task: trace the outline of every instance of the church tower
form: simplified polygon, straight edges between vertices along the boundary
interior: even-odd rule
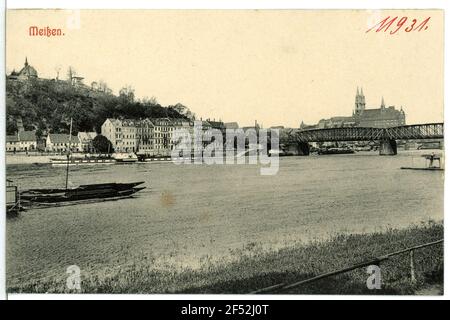
[[[355,98],[355,109],[354,114],[356,115],[360,115],[365,109],[365,98],[362,87],[360,92],[359,87],[357,87],[357,90]]]

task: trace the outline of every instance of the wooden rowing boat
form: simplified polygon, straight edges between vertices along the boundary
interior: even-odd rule
[[[20,197],[22,200],[41,203],[51,203],[73,201],[110,198],[123,197],[129,196],[141,190],[145,189],[145,187],[136,187],[144,182],[134,182],[132,183],[110,183],[100,184],[82,185],[76,188],[64,189],[34,189],[26,190],[20,193]]]
[[[22,191],[20,195],[27,194],[45,194],[60,193],[73,190],[93,190],[112,189],[120,191],[129,189],[137,186],[145,182],[141,181],[140,182],[126,183],[111,183],[95,184],[81,185],[75,188],[71,188],[67,189],[63,188],[39,189],[30,189]]]

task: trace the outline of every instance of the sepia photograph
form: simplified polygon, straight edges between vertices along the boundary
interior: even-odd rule
[[[5,15],[5,128],[5,257],[7,294],[206,294],[293,295],[343,295],[440,296],[444,295],[444,9],[283,9],[37,9],[30,9],[7,9]],[[179,314],[208,315],[227,311],[187,305]],[[250,305],[244,314],[265,315],[264,305]],[[229,313],[241,314],[230,306]]]

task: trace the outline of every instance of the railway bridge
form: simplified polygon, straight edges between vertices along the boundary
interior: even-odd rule
[[[354,127],[331,128],[323,129],[300,130],[291,135],[289,140],[297,144],[300,153],[305,155],[309,154],[309,142],[327,142],[350,141],[379,141],[380,145],[379,151],[380,155],[395,155],[397,152],[397,144],[396,140],[440,139],[444,138],[444,123],[428,123],[426,124],[420,124],[408,125],[386,128]]]

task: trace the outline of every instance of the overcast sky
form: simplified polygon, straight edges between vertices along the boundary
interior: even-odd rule
[[[387,105],[404,106],[407,124],[443,121],[443,15],[441,11],[386,11],[380,12],[362,11],[255,11],[176,11],[126,10],[109,11],[17,10],[7,12],[7,72],[23,67],[25,56],[42,78],[55,78],[57,66],[61,68],[61,77],[65,77],[68,66],[73,66],[79,75],[85,77],[85,84],[104,79],[116,93],[125,84],[135,87],[136,97],[155,96],[162,105],[181,103],[187,106],[200,117],[220,119],[226,122],[236,121],[243,126],[252,124],[256,120],[265,127],[276,125],[298,127],[301,120],[311,125],[323,118],[339,115],[351,115],[357,86],[363,87],[368,108],[378,108],[383,95]],[[371,24],[389,15],[416,18],[419,22],[431,15],[427,31],[394,34],[365,32]],[[27,28],[33,26],[63,28],[64,37],[29,37]]]

